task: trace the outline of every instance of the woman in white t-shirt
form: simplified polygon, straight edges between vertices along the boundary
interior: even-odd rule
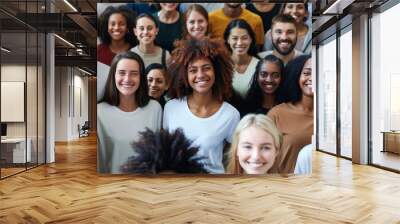
[[[257,64],[259,60],[256,55],[257,55],[257,49],[255,39],[255,34],[251,27],[245,20],[241,19],[235,19],[230,22],[225,30],[224,37],[225,43],[227,47],[231,52],[231,57],[234,63],[234,72],[232,84],[234,89],[235,93],[239,94],[241,98],[244,98],[250,88],[250,84]]]
[[[141,13],[136,19],[136,25],[134,29],[134,33],[139,41],[139,45],[138,45],[131,49],[131,50],[139,55],[143,60],[145,67],[151,64],[156,63],[161,64],[166,67],[168,58],[169,59],[170,55],[168,51],[160,47],[155,44],[155,40],[157,36],[159,31],[158,24],[154,17],[152,15],[145,13]]]
[[[210,173],[224,173],[223,158],[223,151],[227,141],[230,143],[232,134],[240,118],[239,112],[235,108],[225,101],[230,97],[232,90],[231,82],[232,80],[232,63],[222,41],[205,38],[204,40],[182,40],[177,43],[177,47],[174,51],[171,58],[170,74],[174,74],[171,83],[169,94],[173,99],[167,102],[164,109],[163,128],[171,132],[178,128],[182,128],[186,136],[192,141],[192,146],[199,146],[198,156],[202,158],[202,162]]]
[[[98,171],[101,173],[121,173],[121,165],[125,163],[129,157],[135,155],[134,149],[132,148],[131,143],[139,138],[139,132],[143,131],[147,128],[154,131],[158,131],[161,125],[162,109],[158,102],[149,98],[143,62],[139,55],[133,52],[125,52],[115,56],[111,64],[110,70],[106,84],[104,96],[98,105],[97,109],[98,117],[97,125],[98,145]]]

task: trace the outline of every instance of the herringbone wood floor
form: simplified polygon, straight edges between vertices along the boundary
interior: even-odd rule
[[[7,179],[0,181],[0,223],[172,223],[380,223],[400,223],[400,175],[366,166],[352,165],[350,161],[340,159],[318,152],[314,153],[314,174],[309,177],[283,177],[273,176],[251,177],[179,176],[146,177],[128,176],[105,176],[96,174],[96,142],[94,136],[66,144],[56,144],[56,163],[40,167]]]

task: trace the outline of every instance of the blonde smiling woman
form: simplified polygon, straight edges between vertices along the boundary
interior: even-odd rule
[[[274,165],[276,158],[280,151],[280,147],[282,142],[282,136],[272,120],[267,116],[259,114],[249,114],[242,119],[237,126],[233,135],[231,149],[231,154],[229,163],[227,169],[227,173],[234,174],[265,174],[269,172],[270,168]]]

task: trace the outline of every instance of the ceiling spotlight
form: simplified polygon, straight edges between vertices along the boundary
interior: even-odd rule
[[[337,0],[332,4],[322,13],[323,15],[336,14],[336,15],[344,13],[343,12],[343,10],[353,3],[356,0]]]
[[[4,47],[1,47],[1,49],[0,47],[1,51],[3,51],[7,53],[10,53],[11,51],[11,50]]]
[[[78,11],[68,0],[64,0],[64,1],[73,11],[78,12]]]
[[[77,47],[70,42],[60,36],[56,34],[53,35],[68,45],[74,48],[75,48]]]
[[[78,71],[79,70],[84,73],[90,76],[93,74],[85,70],[78,67]]]

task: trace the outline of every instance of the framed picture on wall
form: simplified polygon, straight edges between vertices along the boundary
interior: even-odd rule
[[[266,174],[311,172],[311,145],[313,130],[313,89],[311,71],[311,57],[308,43],[311,39],[311,28],[306,23],[310,18],[308,3],[263,4],[253,3],[219,3],[193,2],[189,3],[98,3],[97,78],[98,172],[103,173],[144,173],[148,174],[171,173],[244,174]],[[302,11],[294,16],[289,8],[296,4]],[[283,38],[275,29],[288,33]]]

